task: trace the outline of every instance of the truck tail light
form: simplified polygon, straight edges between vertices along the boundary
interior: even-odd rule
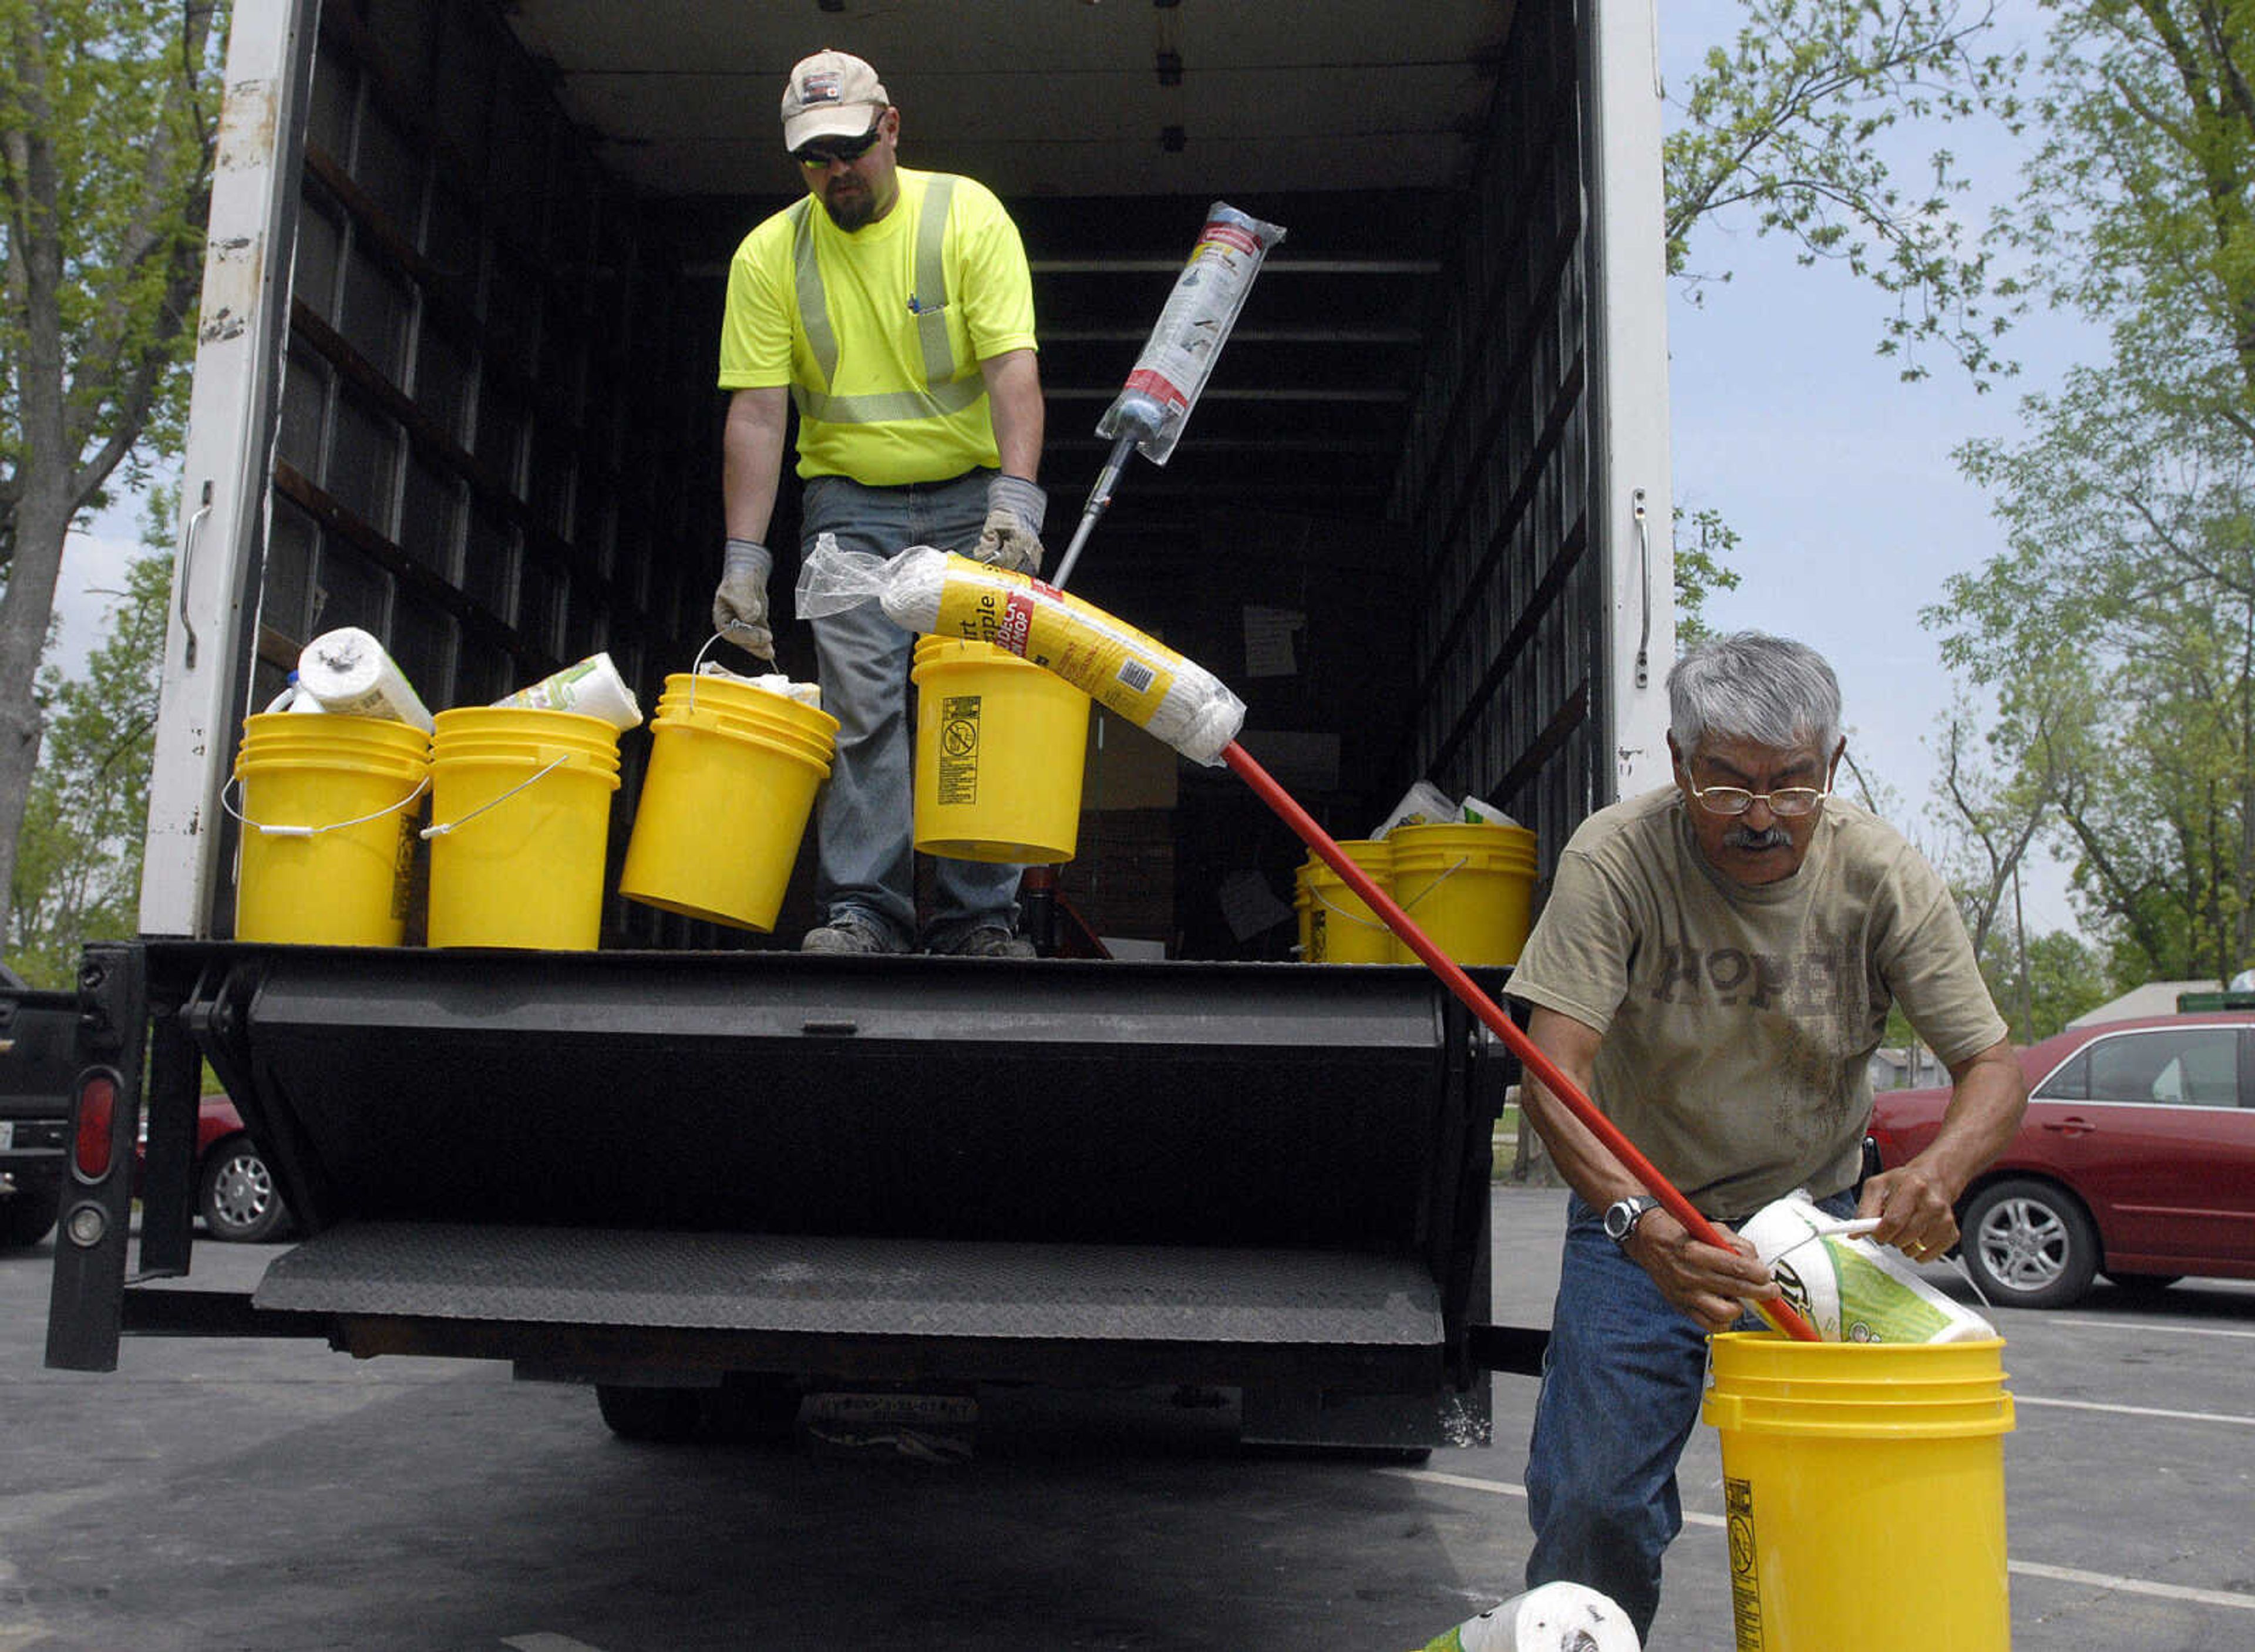
[[[81,1080],[76,1107],[76,1132],[74,1150],[74,1169],[80,1178],[89,1183],[99,1182],[109,1173],[113,1159],[112,1128],[117,1097],[117,1079],[112,1075],[98,1072]]]

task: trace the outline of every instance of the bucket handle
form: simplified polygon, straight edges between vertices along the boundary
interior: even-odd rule
[[[716,631],[706,641],[692,662],[687,706],[687,710],[693,714],[696,709],[697,685],[706,658],[714,645],[727,635],[726,631]]]
[[[1384,929],[1387,927],[1384,923],[1358,916],[1337,905],[1310,882],[1309,887],[1310,895],[1330,911],[1358,926],[1371,929]],[[1408,901],[1401,904],[1405,911],[1410,910],[1449,877],[1466,865],[1470,857],[1461,857]]]
[[[536,784],[558,768],[569,762],[573,754],[567,751],[560,754],[537,772],[515,786],[486,802],[455,821],[442,824],[435,823],[420,830],[420,838],[428,840],[452,833]]]
[[[257,831],[263,837],[305,839],[362,824],[397,812],[416,800],[431,783],[427,773],[406,796],[393,805],[352,819],[318,826],[271,824],[252,820],[235,806],[229,798],[229,791],[240,784],[240,777],[231,776],[223,785],[219,798],[225,812],[243,825]]]

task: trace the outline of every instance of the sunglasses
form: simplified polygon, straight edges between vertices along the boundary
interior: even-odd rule
[[[834,163],[851,165],[865,155],[878,140],[882,131],[882,121],[859,137],[825,144],[810,144],[792,152],[792,157],[801,166],[808,168],[825,168]]]

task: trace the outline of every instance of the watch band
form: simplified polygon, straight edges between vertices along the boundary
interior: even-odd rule
[[[1604,1214],[1603,1224],[1606,1234],[1618,1245],[1625,1247],[1638,1224],[1645,1214],[1658,1205],[1659,1201],[1649,1195],[1634,1195],[1618,1200],[1607,1207]]]

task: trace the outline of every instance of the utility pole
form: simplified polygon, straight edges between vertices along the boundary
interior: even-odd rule
[[[2013,869],[2013,887],[2014,907],[2015,938],[2019,970],[2019,992],[2021,1032],[2032,1044],[2039,1036],[2034,1025],[2031,984],[2028,967],[2027,945],[2022,910],[2020,861],[2015,860]]]

